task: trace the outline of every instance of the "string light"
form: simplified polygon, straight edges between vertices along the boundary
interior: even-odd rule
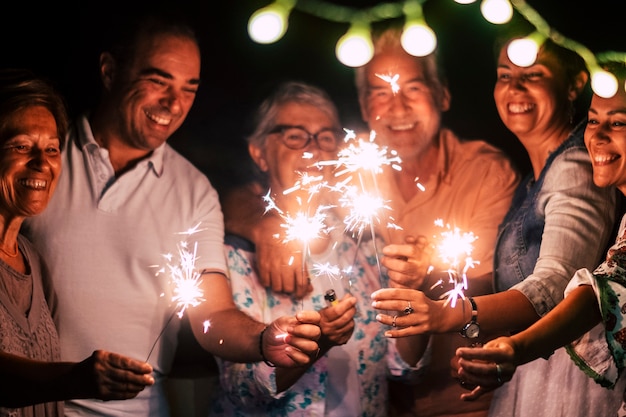
[[[496,24],[503,24],[509,22],[513,15],[513,8],[511,4],[508,0],[484,0],[481,2],[480,9],[482,14],[485,19],[491,23]]]
[[[336,47],[336,55],[340,62],[351,67],[358,67],[363,65],[370,61],[373,55],[374,49],[371,38],[370,24],[362,20],[356,20],[350,27],[347,33],[340,38]]]
[[[402,46],[408,53],[417,56],[425,56],[435,50],[437,43],[436,33],[427,25],[422,12],[422,5],[428,0],[407,0],[385,3],[367,8],[357,8],[337,5],[325,0],[276,0],[269,5],[256,11],[249,20],[248,29],[251,38],[258,43],[270,43],[278,41],[286,33],[290,11],[296,10],[328,21],[350,25],[346,34],[339,39],[335,49],[337,57],[344,65],[354,67],[364,65],[372,58],[373,52],[370,29],[372,23],[385,20],[405,17],[405,22],[402,39]],[[583,45],[564,36],[553,28],[531,7],[523,0],[482,0],[480,6],[481,13],[486,20],[494,24],[508,24],[515,10],[536,28],[536,32],[518,42],[507,51],[512,62],[520,66],[528,66],[533,64],[538,50],[543,42],[548,39],[561,46],[576,52],[584,59],[591,74],[591,85],[594,93],[606,97],[612,96],[618,88],[614,75],[602,69],[600,64],[608,62],[626,62],[626,54],[615,52],[600,53],[596,55]],[[458,5],[474,4],[477,0],[454,0]]]
[[[285,35],[288,25],[288,18],[291,10],[296,5],[296,0],[277,0],[272,4],[256,11],[249,19],[248,28],[248,32],[251,38],[258,43],[267,44],[276,42]]]
[[[524,38],[521,38],[511,41],[507,49],[507,54],[512,63],[521,67],[527,67],[532,65],[535,63],[540,47],[547,38],[538,32],[534,32],[534,33]]]
[[[422,7],[418,0],[412,0],[405,3],[403,10],[406,16],[406,21],[401,38],[401,46],[410,54],[416,56],[426,56],[433,52],[437,45],[437,39],[433,30],[427,25],[423,16],[423,12]]]

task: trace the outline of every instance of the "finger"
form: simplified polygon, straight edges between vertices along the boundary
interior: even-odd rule
[[[297,324],[302,325],[306,324],[313,325],[311,328],[316,328],[320,321],[321,317],[320,313],[316,311],[305,310],[297,312],[295,317]]]
[[[285,349],[285,353],[288,359],[290,359],[293,363],[295,365],[301,366],[306,365],[313,361],[317,356],[318,352],[319,352],[317,347],[314,352],[308,354],[292,347],[288,347]]]
[[[461,394],[461,399],[465,401],[473,401],[479,398],[486,393],[491,391],[493,390],[479,385],[470,392],[468,393]]]
[[[416,269],[413,263],[407,262],[406,259],[384,256],[381,261],[382,265],[386,267],[391,272],[395,272],[405,274],[409,274],[415,271]]]
[[[462,358],[468,361],[477,361],[498,362],[496,363],[507,361],[508,358],[505,353],[499,348],[495,348],[483,347],[479,349],[467,347],[461,347],[457,349],[457,355]]]
[[[370,297],[375,301],[400,300],[406,300],[414,298],[415,291],[410,289],[396,288],[383,288],[373,292]]]
[[[382,253],[389,258],[398,258],[406,260],[407,258],[414,257],[416,253],[416,248],[414,245],[404,244],[391,244],[383,247]]]
[[[308,356],[314,355],[318,351],[319,346],[316,342],[306,338],[295,337],[291,337],[287,346],[299,351]]]

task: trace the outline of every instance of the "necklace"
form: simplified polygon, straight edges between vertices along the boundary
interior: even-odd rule
[[[0,251],[6,255],[11,258],[14,258],[18,256],[19,252],[18,246],[17,242],[15,242],[13,254],[7,251],[1,246],[0,247]]]

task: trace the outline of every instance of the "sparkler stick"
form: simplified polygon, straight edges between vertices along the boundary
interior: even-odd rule
[[[145,361],[147,362],[158,342],[164,333],[167,327],[175,315],[182,318],[187,307],[195,307],[205,300],[203,297],[203,292],[200,287],[201,281],[201,273],[196,270],[195,264],[197,257],[197,242],[194,242],[192,249],[189,249],[189,245],[186,239],[181,241],[177,244],[178,256],[177,263],[172,262],[174,257],[171,253],[162,255],[167,261],[166,265],[159,268],[155,275],[157,276],[165,272],[169,272],[170,283],[173,287],[173,295],[171,301],[175,303],[175,308],[158,336],[152,346]],[[179,234],[190,236],[204,229],[198,229],[200,222],[197,225]]]
[[[326,212],[331,206],[323,205],[319,205],[312,216],[309,212],[309,206],[313,196],[318,193],[327,185],[323,180],[323,176],[311,176],[307,174],[302,174],[294,186],[282,192],[283,195],[287,195],[298,190],[302,190],[308,192],[308,197],[304,204],[305,208],[292,215],[286,212],[279,207],[271,196],[271,190],[263,197],[266,204],[266,212],[274,210],[285,221],[281,225],[285,230],[285,236],[283,240],[285,243],[296,240],[302,243],[302,251],[301,268],[303,278],[307,272],[306,262],[307,258],[310,254],[310,242],[314,239],[322,237],[330,231],[324,222],[327,216]],[[303,203],[301,196],[296,196],[295,200],[301,207]]]
[[[361,244],[364,231],[369,228],[372,238],[379,275],[382,282],[382,270],[376,244],[375,223],[380,224],[380,216],[382,211],[391,209],[380,195],[376,175],[382,173],[383,166],[387,165],[397,170],[401,170],[400,164],[401,160],[395,151],[388,151],[386,147],[381,147],[374,142],[376,135],[374,131],[370,132],[369,141],[357,137],[353,130],[344,129],[346,133],[345,142],[349,144],[338,152],[338,160],[318,162],[322,165],[332,165],[336,167],[335,177],[354,173],[336,187],[343,192],[343,197],[339,199],[342,206],[349,208],[349,213],[344,220],[346,231],[352,232],[357,238],[357,252]],[[375,191],[368,192],[364,176],[367,173]],[[356,174],[358,186],[349,184],[353,179]],[[397,227],[389,221],[387,227]],[[356,253],[354,261],[356,263]]]
[[[442,261],[450,266],[447,270],[449,282],[453,284],[453,288],[442,295],[441,298],[446,298],[444,305],[450,304],[454,309],[458,298],[465,299],[464,291],[467,290],[467,270],[480,262],[471,259],[471,254],[473,250],[473,242],[478,238],[471,232],[461,232],[459,228],[451,228],[446,224],[446,230],[441,233],[441,238],[437,247],[439,255]],[[434,222],[438,227],[444,227],[443,221],[439,219]],[[441,279],[430,288],[433,288],[442,283]]]

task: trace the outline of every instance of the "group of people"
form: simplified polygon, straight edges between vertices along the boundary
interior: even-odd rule
[[[532,65],[520,68],[507,57],[510,34],[498,46],[494,98],[501,120],[526,149],[533,170],[522,177],[504,153],[483,140],[463,140],[441,123],[452,99],[436,53],[420,58],[408,55],[400,45],[401,27],[388,27],[374,35],[375,57],[354,74],[362,116],[379,144],[394,150],[402,161],[401,171],[384,166],[375,179],[383,200],[390,203],[395,228],[376,223],[373,231],[345,228],[342,194],[331,188],[309,192],[303,178],[346,184],[353,179],[335,177],[331,164],[345,144],[337,109],[325,90],[297,80],[284,82],[259,106],[248,142],[249,154],[260,174],[251,185],[219,197],[207,177],[166,143],[184,121],[200,85],[201,53],[193,29],[171,15],[149,15],[119,33],[101,53],[98,68],[102,87],[97,106],[69,121],[64,100],[49,82],[24,69],[3,69],[0,73],[0,221],[0,416],[170,416],[164,384],[172,366],[180,323],[172,319],[174,289],[151,269],[191,230],[203,301],[184,310],[197,343],[218,360],[220,387],[210,411],[211,416],[538,416],[612,416],[622,411],[624,352],[621,262],[624,223],[604,262],[596,269],[614,236],[621,210],[619,190],[626,194],[626,169],[621,163],[626,147],[626,92],[585,102],[590,74],[580,56],[547,40]],[[433,250],[440,220],[478,236],[472,257],[481,261],[467,271],[468,287],[453,307],[446,298],[448,267]],[[323,210],[324,232],[305,246],[287,240],[284,219],[304,209],[308,214]],[[319,265],[336,265],[341,278],[315,271]],[[575,105],[590,108],[584,121],[576,120]],[[612,68],[624,85],[624,65]]]

